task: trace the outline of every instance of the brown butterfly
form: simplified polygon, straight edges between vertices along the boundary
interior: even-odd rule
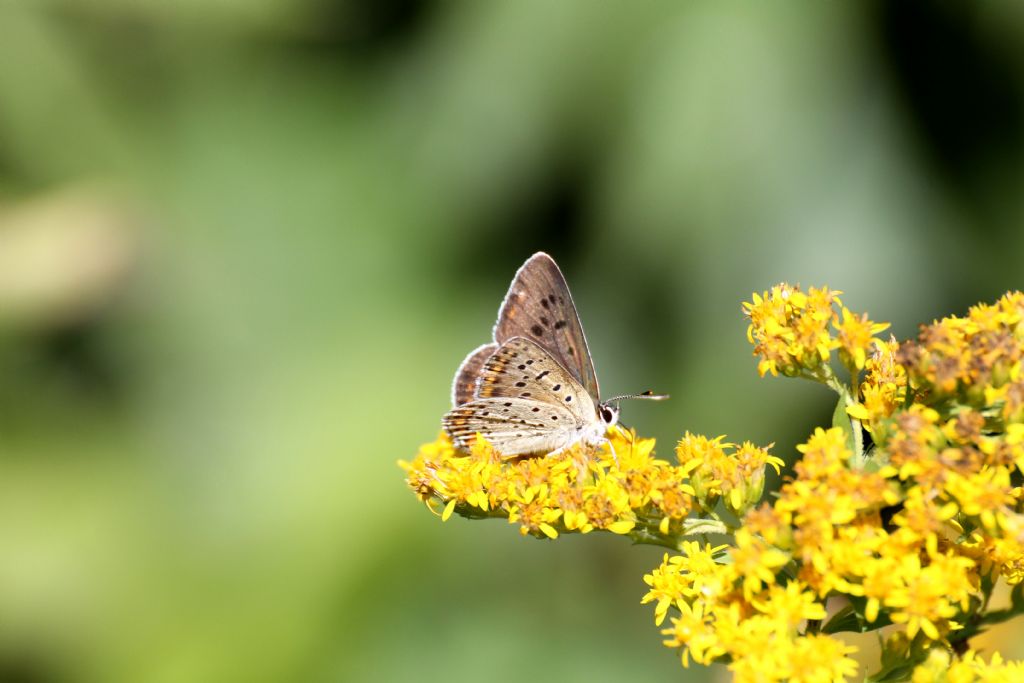
[[[443,427],[458,448],[466,450],[478,432],[505,457],[560,451],[578,442],[592,448],[606,441],[606,430],[617,423],[619,413],[618,400],[629,398],[665,399],[669,397],[645,392],[601,401],[594,367],[579,318],[564,277],[553,259],[541,251],[529,258],[517,272],[501,306],[493,333],[493,341],[470,352],[457,371],[452,386],[453,409],[443,417]]]

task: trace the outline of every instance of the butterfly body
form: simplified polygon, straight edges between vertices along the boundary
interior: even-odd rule
[[[527,260],[517,273],[502,304],[493,331],[493,342],[474,349],[465,359],[453,379],[453,409],[444,416],[443,425],[457,447],[466,451],[478,432],[506,457],[557,451],[579,443],[593,448],[606,440],[606,430],[618,421],[618,405],[600,401],[597,379],[582,327],[565,280],[552,258],[540,251]]]

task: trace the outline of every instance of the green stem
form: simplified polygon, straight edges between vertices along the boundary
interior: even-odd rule
[[[859,377],[855,367],[850,369],[852,387],[848,387],[835,375],[830,366],[824,365],[819,380],[838,394],[847,407],[855,405],[858,401],[859,391]],[[862,427],[859,419],[849,415],[851,429],[854,445],[855,456],[859,465],[864,451]]]

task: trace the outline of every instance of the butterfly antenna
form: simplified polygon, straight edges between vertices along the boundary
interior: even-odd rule
[[[670,398],[670,396],[666,394],[655,394],[650,390],[633,394],[616,396],[605,400],[605,402],[610,402],[628,399],[666,400]]]

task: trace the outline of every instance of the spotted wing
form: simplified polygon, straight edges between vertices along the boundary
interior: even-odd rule
[[[533,340],[548,351],[562,366],[568,370],[593,398],[595,402],[599,399],[599,388],[592,360],[580,321],[566,282],[560,270],[551,257],[543,252],[537,252],[518,271],[502,304],[494,330],[494,339],[499,345],[517,336]]]
[[[528,398],[480,398],[450,410],[443,418],[443,427],[459,450],[468,450],[478,432],[502,455],[507,457],[539,453],[547,453],[569,445],[578,439],[574,416],[564,407],[550,404]]]
[[[457,371],[453,380],[452,391],[452,406],[456,407],[470,401],[474,398],[477,381],[485,362],[498,347],[498,344],[490,343],[479,347],[468,354]]]
[[[532,340],[521,337],[514,337],[503,344],[487,359],[477,381],[476,398],[520,398],[560,407],[568,411],[574,417],[574,426],[578,428],[597,419],[597,406],[583,386],[545,349]]]

